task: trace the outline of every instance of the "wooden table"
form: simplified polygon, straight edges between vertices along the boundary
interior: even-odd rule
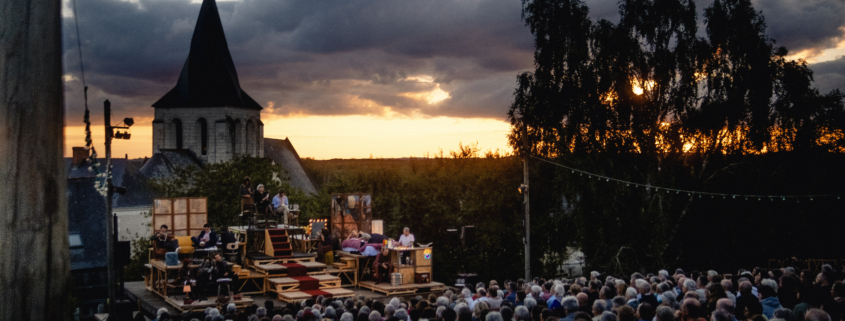
[[[301,234],[296,235],[289,236],[294,242],[294,251],[302,253],[310,253],[315,250],[319,242],[319,238],[316,238],[309,235]]]
[[[166,265],[164,261],[160,260],[151,260],[149,264],[150,266],[149,282],[145,282],[148,290],[157,294],[164,298],[168,298],[168,288],[169,274],[172,272],[177,272],[182,266],[181,262],[177,265]],[[188,266],[192,269],[196,269],[200,266],[195,264],[191,264]],[[231,261],[226,263],[231,266],[234,265]]]
[[[398,247],[389,248],[390,257],[390,261],[394,266],[395,273],[401,273],[403,276],[402,285],[415,283],[415,273],[428,273],[432,281],[433,279],[432,248],[422,248],[416,247],[412,248]],[[405,262],[400,262],[401,260],[402,252],[411,252],[410,257],[413,261],[409,264],[405,264]]]

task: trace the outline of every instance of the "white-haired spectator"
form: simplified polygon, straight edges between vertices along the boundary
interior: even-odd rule
[[[592,314],[595,316],[591,319],[594,321],[598,321],[599,320],[602,313],[608,310],[607,307],[607,301],[603,300],[595,300],[592,306]]]
[[[486,321],[505,321],[500,313],[495,311],[493,312],[489,312],[486,317]]]
[[[662,269],[658,271],[658,276],[662,282],[668,279],[669,278],[669,274],[667,270],[663,269]]]
[[[636,310],[636,306],[637,307],[639,303],[637,299],[637,294],[638,294],[636,289],[632,287],[630,287],[626,289],[625,297],[626,301],[626,304],[630,306]]]
[[[824,311],[820,309],[812,308],[814,309],[809,309],[806,313],[804,319],[804,321],[831,321],[831,318],[829,314]]]
[[[734,305],[736,305],[736,295],[733,294],[731,290],[732,290],[732,286],[733,286],[731,281],[727,279],[724,279],[719,282],[725,291],[728,298],[729,299],[731,300]]]
[[[436,310],[435,311],[436,318],[439,320],[442,319],[442,312],[446,310],[447,307],[443,306],[438,306]]]
[[[275,314],[271,320],[272,321],[283,321],[283,316],[278,314],[276,314],[276,316]]]
[[[400,307],[401,300],[397,297],[394,297],[390,299],[389,304],[393,306],[397,309]],[[471,298],[471,293],[470,296]]]
[[[322,314],[320,310],[320,309],[312,307],[311,311],[314,316],[315,316],[315,320],[322,320]],[[314,306],[319,306],[315,304]]]
[[[675,312],[673,308],[665,306],[666,305],[660,305],[662,306],[658,306],[655,315],[656,320],[654,321],[674,321],[675,316]]]
[[[448,297],[444,296],[439,296],[436,301],[436,305],[440,307],[448,307],[450,303],[450,299]]]
[[[662,303],[666,303],[670,307],[673,309],[678,309],[677,296],[674,291],[667,291],[662,294],[661,299],[662,297]]]
[[[718,272],[714,270],[709,270],[707,273],[707,275],[708,281],[712,281],[712,278],[716,276],[718,276]]]
[[[344,312],[341,316],[340,321],[354,321],[354,316],[349,312]]]
[[[534,298],[526,298],[524,301],[524,305],[529,311],[533,309],[536,305],[537,307],[537,300]]]
[[[385,306],[384,313],[384,318],[387,319],[394,316],[396,309],[393,305],[388,304],[388,305]]]
[[[531,317],[530,312],[528,308],[524,306],[517,306],[514,312],[514,319],[518,321],[527,321],[531,320]]]
[[[590,272],[590,275],[591,279],[597,279],[600,275],[601,274],[597,271],[594,271]]]
[[[685,279],[683,283],[682,292],[684,294],[688,292],[695,291],[697,290],[697,286],[695,281],[691,279]]]
[[[284,315],[282,318],[283,321],[294,321],[294,320],[293,316],[289,315]],[[351,319],[351,318],[349,319],[353,321],[355,321]]]
[[[260,307],[256,310],[256,314],[259,318],[259,319],[264,317],[267,315],[267,311],[265,307]]]
[[[578,312],[579,306],[578,300],[575,297],[569,296],[563,299],[560,306],[564,309],[565,317],[561,318],[561,321],[573,321],[575,312]]]
[[[406,309],[398,309],[394,314],[394,316],[401,320],[407,320],[409,321],[410,319],[408,312]]]
[[[381,314],[377,311],[373,311],[369,313],[368,321],[382,321]]]
[[[158,308],[156,315],[156,319],[160,319],[162,315],[162,314],[166,313],[170,314],[169,313],[167,309],[168,308],[160,308],[159,310]]]
[[[233,303],[229,303],[226,308],[226,310],[228,314],[236,314],[237,310],[237,308],[235,304]]]
[[[617,321],[617,317],[614,313],[607,311],[606,311],[600,315],[599,321]]]
[[[616,296],[611,300],[612,306],[611,310],[612,309],[618,308],[622,306],[626,305],[627,302],[624,296]]]

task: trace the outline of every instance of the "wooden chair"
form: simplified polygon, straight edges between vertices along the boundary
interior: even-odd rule
[[[248,230],[252,225],[252,218],[255,216],[256,208],[252,198],[241,197],[241,207],[242,211],[240,215],[243,223],[244,220],[248,220],[246,225]]]

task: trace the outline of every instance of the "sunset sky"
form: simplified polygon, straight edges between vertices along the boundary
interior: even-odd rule
[[[244,0],[217,2],[242,89],[264,107],[265,138],[290,138],[300,155],[319,159],[416,156],[457,149],[458,143],[477,143],[483,149],[508,151],[506,114],[516,83],[516,74],[533,69],[533,38],[521,19],[521,0],[312,1]],[[102,156],[102,101],[111,100],[114,120],[135,117],[130,141],[115,141],[114,156],[136,158],[152,155],[152,104],[172,88],[186,59],[201,0],[77,0],[80,36],[96,147]],[[845,87],[845,2],[838,0],[754,0],[755,9],[765,15],[769,36],[790,50],[791,58],[806,59],[815,73],[815,84],[822,92]],[[65,0],[63,14],[66,121],[66,156],[72,147],[84,145],[82,85],[73,11]],[[592,19],[617,20],[617,0],[588,0]],[[709,1],[697,2],[700,23]]]

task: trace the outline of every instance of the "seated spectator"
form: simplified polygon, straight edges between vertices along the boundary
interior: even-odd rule
[[[650,321],[655,317],[655,313],[654,309],[651,304],[650,304],[646,302],[643,302],[638,305],[637,312],[638,320],[645,321]]]
[[[200,249],[215,247],[218,241],[218,237],[216,233],[210,228],[209,224],[203,224],[203,231],[201,231],[198,237],[191,237],[192,242],[194,243],[194,247]]]
[[[289,214],[290,214],[289,201],[284,189],[281,189],[276,196],[273,197],[272,202],[273,210],[278,217],[279,217],[279,221],[283,221],[284,225],[288,225],[289,221],[288,220]]]
[[[759,295],[761,299],[760,303],[762,304],[763,310],[763,315],[765,315],[767,319],[771,319],[775,310],[782,308],[779,302],[776,291],[777,286],[777,282],[771,279],[765,279],[761,281],[761,286],[758,287]]]
[[[561,321],[574,321],[574,317],[575,313],[579,311],[579,307],[578,300],[573,297],[569,296],[562,299],[561,305],[563,312],[564,317],[561,318]]]

